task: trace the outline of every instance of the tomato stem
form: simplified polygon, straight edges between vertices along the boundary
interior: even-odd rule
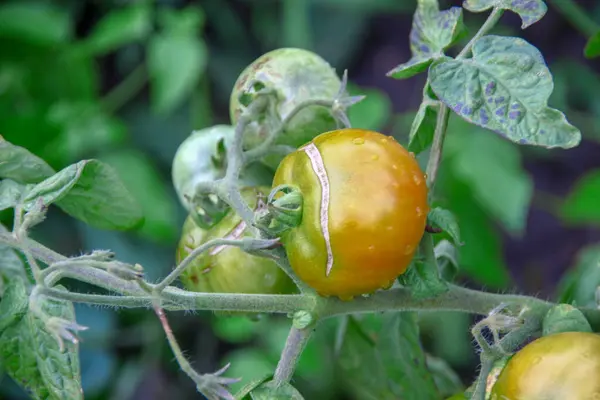
[[[429,196],[432,196],[434,184],[435,182],[441,161],[444,141],[449,117],[449,110],[447,106],[441,103],[440,102],[433,141],[429,158],[426,170],[427,179],[427,183],[429,190]]]
[[[289,382],[293,375],[298,361],[309,340],[314,328],[311,326],[301,329],[292,326],[289,333],[285,346],[281,354],[274,376],[273,380],[279,385]]]

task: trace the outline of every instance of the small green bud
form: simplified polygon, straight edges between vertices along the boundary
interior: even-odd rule
[[[298,329],[304,329],[306,328],[314,322],[314,318],[312,314],[310,312],[306,311],[296,311],[298,312],[294,313],[293,320],[293,326]]]

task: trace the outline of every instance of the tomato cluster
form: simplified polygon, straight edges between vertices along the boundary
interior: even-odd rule
[[[292,267],[298,277],[323,296],[333,295],[345,299],[391,286],[396,278],[407,269],[424,231],[428,210],[426,185],[424,174],[414,157],[392,138],[377,132],[357,129],[336,129],[336,122],[329,108],[322,105],[312,105],[291,116],[292,112],[303,102],[317,100],[332,101],[340,90],[341,82],[332,67],[318,55],[302,49],[287,48],[271,51],[258,58],[240,74],[230,97],[230,114],[233,125],[257,95],[271,96],[271,108],[251,122],[244,133],[243,148],[249,149],[264,141],[283,120],[287,121],[276,142],[297,149],[284,158],[280,156],[265,157],[262,162],[276,170],[271,186],[286,185],[297,189],[302,195],[302,215],[299,223],[283,232],[281,238]],[[185,225],[177,257],[179,261],[193,249],[210,239],[247,231],[240,226],[245,223],[233,212],[210,215],[212,211],[221,212],[218,207],[201,208],[193,201],[197,184],[223,178],[226,167],[226,150],[232,143],[234,127],[226,125],[220,125],[193,133],[179,148],[173,164],[173,180],[177,193],[190,215]],[[180,279],[189,290],[252,293],[289,293],[289,280],[272,261],[248,254],[237,248],[213,249],[200,256]]]

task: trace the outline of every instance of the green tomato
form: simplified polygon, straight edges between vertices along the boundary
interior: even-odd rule
[[[217,125],[201,130],[195,131],[182,142],[177,150],[172,163],[172,179],[175,190],[181,203],[187,211],[192,213],[203,212],[192,205],[196,186],[201,183],[214,181],[224,177],[226,169],[225,148],[232,143],[234,135],[234,128],[227,125]],[[220,218],[214,216],[214,218],[204,219],[204,224],[195,218],[203,227],[208,228]],[[211,196],[209,201],[213,202],[216,209],[225,208],[215,196]]]
[[[313,52],[296,48],[281,48],[264,54],[253,62],[241,73],[236,82],[230,98],[230,117],[234,125],[237,122],[244,108],[239,97],[253,91],[252,85],[258,81],[268,89],[273,89],[277,97],[276,112],[279,120],[283,120],[299,104],[309,100],[333,100],[340,88],[341,82],[334,69],[322,58]],[[336,122],[328,108],[321,106],[312,106],[304,109],[292,118],[276,142],[296,148],[308,142],[319,134],[336,128]],[[246,149],[254,147],[265,140],[273,126],[277,126],[278,121],[253,121],[246,130],[244,137],[244,145]],[[262,160],[274,169],[283,157],[279,155],[271,155]]]
[[[190,203],[195,194],[195,189],[198,184],[205,182],[211,182],[223,178],[226,172],[226,156],[227,148],[232,145],[235,131],[231,125],[216,125],[211,127],[195,131],[182,142],[177,150],[172,163],[172,179],[175,190],[181,203],[194,219],[198,225],[207,229],[217,223],[227,212],[228,206],[214,195],[203,196],[195,206]],[[240,177],[241,183],[246,186],[257,186],[270,184],[273,176],[271,171],[266,167],[258,163],[254,163],[246,167]]]
[[[266,258],[252,255],[235,246],[218,246],[210,249],[199,256],[193,262],[180,276],[183,286],[188,290],[198,292],[263,294],[286,294],[295,292],[296,288],[293,282],[274,261]],[[182,234],[176,255],[176,260],[178,264],[196,248],[210,240],[225,237],[233,239],[249,236],[244,222],[237,213],[230,210],[222,220],[210,229],[205,230],[196,225],[193,218],[189,217],[184,224]],[[249,206],[253,208],[257,207],[259,196],[265,196],[269,193],[268,188],[245,188],[242,193]]]

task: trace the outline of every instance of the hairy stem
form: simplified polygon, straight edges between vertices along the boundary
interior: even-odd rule
[[[471,397],[471,400],[485,400],[486,391],[487,387],[487,378],[492,370],[495,360],[487,356],[482,356],[481,361],[480,368],[477,379],[475,383],[475,389]]]
[[[165,314],[161,308],[155,306],[154,310],[160,321],[170,346],[180,367],[196,384],[198,389],[204,385],[203,376],[195,371],[184,355],[171,329]]]
[[[268,153],[272,147],[272,146],[278,137],[283,132],[285,128],[296,115],[305,108],[312,106],[320,106],[328,108],[332,107],[334,102],[330,100],[308,100],[299,104],[286,116],[277,129],[268,136],[264,142],[254,148],[247,151],[246,154],[247,161],[250,162],[259,159]]]
[[[275,371],[273,380],[279,385],[289,382],[294,373],[296,365],[313,331],[311,327],[300,329],[292,326],[289,333],[286,343]]]
[[[490,14],[485,22],[474,36],[460,52],[456,57],[456,59],[465,58],[471,52],[472,48],[477,41],[494,27],[500,19],[504,12],[504,10],[498,7],[495,7]]]

